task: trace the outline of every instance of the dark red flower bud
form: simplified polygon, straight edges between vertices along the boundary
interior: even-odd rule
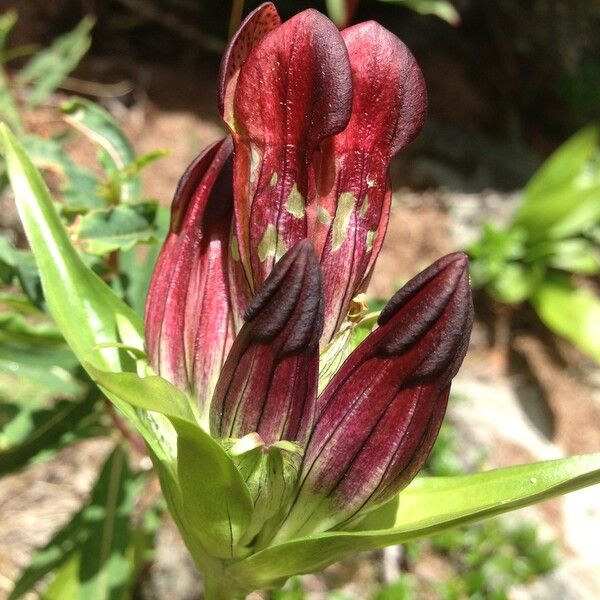
[[[280,535],[298,534],[331,528],[350,519],[360,510],[381,504],[409,483],[425,461],[437,436],[446,407],[451,382],[466,353],[473,317],[466,256],[458,252],[442,258],[412,280],[394,296],[380,316],[379,326],[350,356],[319,398],[316,424],[307,446],[298,496]]]
[[[246,322],[235,340],[224,366],[215,391],[211,407],[211,434],[221,438],[240,438],[249,433],[258,432],[267,445],[282,440],[305,442],[314,422],[318,372],[318,344],[323,325],[323,301],[320,269],[311,243],[306,239],[294,246],[277,264],[250,304],[245,315]]]

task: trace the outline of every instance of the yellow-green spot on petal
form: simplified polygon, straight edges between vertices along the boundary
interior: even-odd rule
[[[250,164],[250,182],[256,182],[258,168],[260,164],[260,155],[258,151],[255,147],[251,147]]]
[[[262,238],[258,246],[258,255],[261,262],[263,262],[268,258],[275,257],[276,261],[286,252],[287,248],[282,238],[278,234],[277,230],[273,224],[269,224],[266,229]]]
[[[324,207],[320,206],[317,213],[317,218],[318,222],[324,225],[329,225],[329,224],[331,220],[331,216],[328,211]]]
[[[305,213],[305,201],[303,196],[298,189],[296,184],[294,184],[286,202],[285,207],[290,214],[296,218],[300,218],[304,217]]]
[[[356,197],[351,192],[343,192],[338,199],[338,203],[333,223],[332,244],[332,250],[335,251],[340,249],[345,239],[350,221],[351,216],[356,204]]]
[[[367,232],[366,241],[366,248],[367,252],[371,252],[373,248],[374,242],[377,236],[377,230],[371,230]]]
[[[369,204],[369,200],[368,196],[365,196],[360,208],[360,214],[361,218],[364,218],[368,209]]]
[[[230,239],[230,249],[232,257],[235,261],[239,261],[240,259],[239,248],[237,238],[235,235],[232,235]]]
[[[277,183],[278,179],[278,175],[277,172],[273,172],[269,184],[271,187],[275,187]]]

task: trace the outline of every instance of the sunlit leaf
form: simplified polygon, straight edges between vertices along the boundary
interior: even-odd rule
[[[160,413],[169,419],[177,433],[177,467],[185,516],[190,530],[213,555],[228,558],[234,557],[234,547],[242,536],[250,521],[252,506],[248,490],[233,462],[217,441],[212,438],[196,424],[188,400],[184,394],[161,377],[140,378],[130,373],[109,373],[90,368],[93,376],[105,390],[139,408]]]
[[[599,127],[589,126],[580,131],[561,146],[555,152],[536,173],[525,188],[522,202],[515,216],[513,223],[526,229],[533,238],[545,237],[560,238],[570,236],[581,232],[600,220],[600,168]]]
[[[600,363],[600,298],[592,292],[575,286],[567,277],[555,276],[549,277],[542,282],[530,299],[543,322],[553,331],[569,340],[594,359]]]
[[[86,253],[102,256],[116,250],[129,250],[139,243],[155,240],[155,232],[156,204],[151,202],[145,202],[117,206],[93,210],[77,219],[72,229],[76,244]]]
[[[558,495],[600,482],[600,453],[494,470],[467,476],[428,478],[418,478],[394,499],[368,515],[357,527],[355,531],[333,531],[293,540],[267,548],[230,567],[230,575],[244,577],[257,588],[267,587],[294,574],[319,570],[347,554],[374,549],[429,535],[453,527],[519,508]]]
[[[130,165],[135,164],[135,153],[131,145],[118,124],[108,112],[94,102],[81,98],[71,98],[62,105],[61,109],[68,123],[80,131],[87,137],[102,148],[110,159],[109,176],[113,177],[119,172],[127,169]],[[141,183],[138,174],[132,174],[132,176],[118,179],[116,183],[118,187],[117,193],[119,197],[111,197],[107,199],[116,205],[121,201],[128,202],[138,199],[140,195]]]
[[[32,89],[28,95],[28,104],[33,107],[37,106],[47,98],[62,82],[69,73],[76,67],[91,45],[91,39],[90,32],[95,22],[93,17],[87,16],[71,31],[57,38],[49,47],[42,50],[32,57],[18,75],[18,80],[23,84],[32,85]]]
[[[98,368],[120,371],[136,368],[130,354],[117,347],[99,346],[104,343],[121,342],[120,335],[123,323],[127,322],[138,339],[143,339],[143,329],[139,316],[121,301],[99,277],[87,267],[73,246],[55,208],[45,183],[19,143],[5,126],[0,126],[6,161],[18,211],[39,269],[46,301],[51,313],[69,345],[81,363],[88,363]],[[141,414],[117,397],[109,394],[109,397],[139,431],[158,457],[167,460],[168,450],[162,446],[154,433],[155,426],[147,415]]]

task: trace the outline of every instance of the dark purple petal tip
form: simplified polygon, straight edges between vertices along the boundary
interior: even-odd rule
[[[248,306],[244,318],[248,323],[252,322],[252,338],[265,342],[272,340],[287,326],[286,340],[281,348],[283,354],[295,352],[302,348],[313,349],[317,344],[323,328],[323,302],[321,272],[312,243],[306,239],[297,243],[275,266],[272,272]]]

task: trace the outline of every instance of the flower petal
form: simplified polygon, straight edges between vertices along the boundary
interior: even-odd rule
[[[145,322],[147,350],[153,367],[162,376],[181,389],[198,397],[200,415],[205,414],[222,364],[234,335],[229,300],[229,284],[226,269],[232,213],[231,164],[232,141],[228,138],[210,146],[193,162],[180,180],[172,206],[171,226],[154,271],[146,303]]]
[[[277,264],[249,306],[245,316],[246,322],[235,341],[227,358],[217,385],[211,406],[211,434],[221,438],[240,438],[250,433],[258,432],[267,445],[282,440],[305,442],[314,421],[318,372],[318,344],[323,324],[323,305],[320,269],[311,243],[306,239],[294,246]]]
[[[307,206],[309,183],[309,166],[321,141],[343,129],[350,118],[352,86],[347,50],[339,33],[331,21],[315,10],[306,10],[268,33],[251,50],[240,70],[234,94],[234,112],[231,126],[235,147],[234,176],[236,233],[239,254],[252,289],[256,290],[265,279],[278,259],[297,242],[306,237],[308,215],[314,207]]]
[[[346,129],[324,144],[321,164],[316,179],[318,187],[320,217],[317,221],[314,239],[323,269],[326,313],[325,342],[330,339],[346,317],[351,299],[365,289],[376,258],[381,247],[387,226],[391,200],[391,190],[388,173],[389,163],[393,156],[415,138],[423,124],[427,104],[425,84],[420,70],[412,54],[398,38],[375,22],[366,22],[344,30],[342,36],[348,49],[352,72],[353,94],[352,116]]]
[[[382,503],[410,481],[425,461],[436,438],[446,407],[451,380],[456,373],[466,353],[473,318],[466,255],[457,253],[442,258],[412,280],[393,297],[379,318],[379,326],[350,356],[319,398],[317,421],[306,450],[298,496],[278,538],[325,530],[341,524],[362,509]]]
[[[233,100],[240,69],[252,49],[267,33],[281,24],[281,20],[274,5],[270,1],[262,4],[250,13],[242,23],[230,41],[223,56],[219,77],[219,107],[223,118],[230,126],[234,127],[233,112]]]

